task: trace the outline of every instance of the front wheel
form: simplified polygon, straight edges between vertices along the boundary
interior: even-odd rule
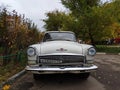
[[[81,73],[80,76],[81,79],[87,79],[90,75],[90,73]]]
[[[38,74],[33,74],[33,78],[36,80],[38,80],[40,77],[40,75]]]

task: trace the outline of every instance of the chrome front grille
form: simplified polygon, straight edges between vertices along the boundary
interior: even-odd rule
[[[85,57],[84,56],[76,55],[48,55],[44,56],[39,56],[39,63],[44,64],[77,64],[84,63],[85,59]]]

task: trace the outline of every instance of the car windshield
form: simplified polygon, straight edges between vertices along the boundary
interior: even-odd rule
[[[49,32],[51,33],[46,33],[44,37],[43,42],[50,41],[60,40],[71,41],[76,41],[76,39],[74,33],[66,32]]]

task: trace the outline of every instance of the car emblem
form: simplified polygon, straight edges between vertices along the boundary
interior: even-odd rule
[[[56,49],[56,51],[67,51],[67,49],[61,48],[60,49]]]

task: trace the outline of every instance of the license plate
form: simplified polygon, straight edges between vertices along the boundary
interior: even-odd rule
[[[62,60],[52,60],[42,59],[41,58],[40,63],[51,63],[49,64],[54,63],[62,63]]]

